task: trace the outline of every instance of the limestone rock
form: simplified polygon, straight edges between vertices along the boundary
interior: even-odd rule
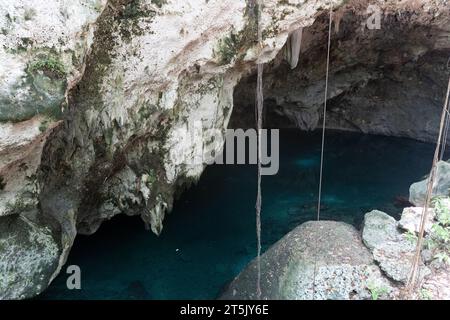
[[[440,69],[447,64],[450,48],[450,42],[447,37],[450,31],[450,15],[448,1],[442,0],[372,1],[350,0],[334,11],[334,23],[332,27],[331,60],[329,68],[327,128],[409,138],[435,143],[439,127],[439,121],[448,78],[446,73]],[[293,127],[309,130],[317,129],[321,125],[323,97],[325,85],[324,77],[328,51],[323,49],[328,39],[328,12],[323,12],[313,25],[303,29],[301,50],[297,67],[291,71],[291,65],[285,61],[285,55],[278,54],[273,65],[265,66],[264,89],[266,117],[266,125],[276,128]],[[247,118],[244,125],[252,125],[254,121],[250,111],[254,105],[254,93],[248,88],[254,88],[255,77],[250,77],[237,86],[234,112],[240,112],[235,122],[243,122]],[[370,29],[366,26],[368,15],[364,12],[369,4],[379,7],[382,13],[380,29]],[[435,85],[423,79],[437,79]],[[232,127],[243,127],[240,123]]]
[[[20,299],[33,297],[43,291],[48,285],[54,270],[57,266],[60,252],[57,244],[51,233],[49,228],[40,227],[23,217],[11,216],[6,217],[0,217],[0,299]]]
[[[383,212],[374,210],[365,215],[363,229],[363,241],[373,254],[373,258],[378,264],[382,271],[391,279],[399,282],[406,283],[410,273],[413,259],[415,252],[416,244],[399,231],[397,227],[397,222],[390,216]],[[419,276],[423,277],[428,274],[429,270],[422,264],[419,271]]]
[[[223,137],[233,106],[233,89],[243,75],[252,71],[256,62],[265,63],[271,61],[284,46],[290,31],[313,24],[325,1],[308,2],[297,0],[281,3],[276,0],[265,0],[262,15],[264,38],[261,47],[256,42],[255,15],[253,1],[194,0],[190,1],[116,0],[4,0],[0,9],[0,217],[28,218],[39,230],[49,227],[59,241],[60,253],[57,266],[47,260],[42,268],[50,280],[61,270],[77,233],[92,234],[106,220],[118,214],[140,215],[150,230],[158,234],[162,231],[164,217],[171,209],[175,193],[181,188],[197,180],[206,164],[197,158],[206,154],[218,153],[223,147]],[[17,243],[10,249],[20,252],[29,246]],[[29,216],[18,203],[34,210],[34,215]],[[344,0],[332,0],[333,5],[339,6]],[[0,259],[6,257],[6,251],[0,250]],[[44,288],[49,282],[41,282]]]
[[[438,196],[450,196],[450,163],[443,161],[439,161],[437,165],[436,178],[433,187],[433,197]],[[416,206],[423,206],[426,198],[427,186],[429,179],[427,178],[423,180],[415,183],[410,186],[409,193],[409,201]]]
[[[398,226],[403,229],[415,233],[419,233],[420,227],[423,211],[423,207],[407,207],[409,208],[404,208],[402,213],[401,218],[398,223]],[[427,220],[425,224],[425,232],[429,232],[433,225],[435,216],[435,212],[433,208],[428,208]]]
[[[357,231],[351,226],[341,222],[325,221],[304,223],[289,233],[270,248],[261,257],[261,281],[262,299],[365,299],[370,297],[369,287],[374,284],[385,289],[389,292],[390,288],[387,280],[383,278],[378,268],[373,262],[371,255],[362,243]],[[234,279],[221,298],[226,299],[256,299],[256,260],[254,260]]]
[[[394,218],[381,211],[374,210],[365,214],[363,225],[362,238],[365,245],[371,250],[373,250],[381,245],[387,241],[394,241],[398,239],[399,235],[397,231],[397,223]]]
[[[256,63],[266,63],[275,59],[292,31],[303,28],[301,51],[317,47],[306,30],[330,4],[339,9],[344,1],[265,0],[262,17],[264,39],[261,45],[256,44],[253,1],[193,0],[189,1],[117,0],[4,0],[0,9],[0,218],[30,221],[37,230],[47,230],[58,239],[59,257],[56,267],[51,259],[38,260],[45,278],[40,285],[45,286],[59,271],[65,262],[77,232],[89,234],[96,231],[103,221],[121,213],[140,216],[153,232],[160,234],[165,215],[171,209],[175,193],[182,187],[198,179],[206,165],[196,157],[221,151],[223,144],[223,135],[233,109],[234,88],[243,76],[252,72]],[[317,104],[309,110],[310,101],[322,101],[324,68],[314,63],[308,63],[316,72],[305,72],[310,82],[307,90],[293,90],[287,86],[286,105],[309,109],[301,115],[293,115],[300,125],[309,129],[315,127],[320,117]],[[356,60],[343,55],[341,61],[358,61],[345,66],[356,72],[348,73],[340,65],[330,88],[330,101],[382,76],[359,66],[368,64],[366,60]],[[442,5],[437,1],[419,0],[420,4],[433,3],[414,19],[424,19],[416,25],[428,23],[429,11],[441,13]],[[0,250],[0,259],[10,255],[10,249],[22,254],[26,248],[37,252],[25,242],[13,244],[8,251]],[[448,24],[446,13],[437,15],[433,23],[443,26],[434,38],[439,39]],[[425,50],[413,46],[407,50],[412,52],[402,64],[419,59]],[[386,57],[369,57],[391,67],[391,52],[383,50],[373,52],[387,52]],[[440,50],[446,48],[447,42],[432,39],[428,45]],[[308,56],[324,62],[313,52],[300,55],[299,66]],[[27,279],[19,278],[17,285],[25,288]],[[350,123],[368,128],[352,118]],[[403,79],[394,79],[396,83],[407,83]],[[396,128],[402,122],[396,122],[389,128]],[[408,132],[408,127],[402,127],[400,132]],[[411,43],[421,42],[412,36]],[[376,120],[384,119],[382,111]],[[388,6],[398,2],[389,0]],[[346,46],[359,46],[346,42]]]

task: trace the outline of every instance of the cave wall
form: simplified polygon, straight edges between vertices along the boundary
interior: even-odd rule
[[[27,298],[42,292],[61,270],[77,234],[93,234],[103,222],[121,213],[141,216],[146,226],[158,235],[162,232],[164,216],[171,209],[174,196],[180,189],[199,178],[206,164],[192,161],[200,148],[206,153],[222,150],[223,139],[211,140],[212,129],[224,132],[233,108],[233,89],[241,77],[248,72],[257,61],[263,63],[272,60],[283,46],[291,30],[312,24],[325,1],[292,0],[288,1],[265,0],[262,14],[263,42],[257,46],[255,1],[194,0],[190,1],[162,0],[87,0],[71,2],[56,0],[34,2],[30,0],[8,1],[0,5],[0,27],[9,29],[0,33],[0,44],[9,45],[8,50],[0,51],[0,61],[8,61],[7,86],[0,86],[1,109],[9,116],[0,119],[0,230],[9,230],[0,234],[0,298]],[[36,100],[35,90],[27,90],[30,84],[15,75],[22,74],[28,79],[27,72],[37,78],[42,99]],[[9,110],[22,110],[13,93],[17,89],[21,91],[23,101],[37,101],[16,117]],[[23,34],[21,30],[31,30],[25,46],[15,43]],[[23,239],[40,236],[41,244],[33,246]],[[34,60],[33,54],[36,49],[45,52]],[[194,131],[191,124],[200,124],[200,132]],[[71,45],[81,50],[64,51]],[[332,0],[333,5],[340,6],[342,0]],[[63,101],[56,104],[55,91]]]
[[[429,3],[429,7],[412,6],[401,8],[384,7],[381,13],[380,29],[369,29],[364,23],[372,14],[360,9],[368,2],[351,2],[333,13],[327,119],[327,128],[410,138],[431,142],[435,140],[450,70],[450,7],[442,3],[439,11]],[[323,12],[312,26],[303,29],[303,36],[299,61],[293,70],[282,51],[267,68],[264,76],[265,118],[266,126],[275,128],[296,127],[305,130],[313,130],[322,126],[328,30],[328,13]],[[252,111],[255,101],[251,90],[255,85],[255,76],[251,75],[239,83],[235,91],[235,110],[230,127],[253,126]]]
[[[174,196],[181,188],[198,179],[205,165],[191,161],[199,147],[207,151],[221,151],[223,140],[212,142],[207,129],[225,131],[234,107],[238,116],[242,105],[251,105],[253,91],[241,85],[252,80],[248,77],[234,90],[241,78],[252,73],[256,62],[266,63],[266,106],[283,106],[278,115],[281,120],[287,116],[301,127],[312,128],[316,126],[323,88],[324,65],[323,52],[328,1],[286,0],[265,0],[262,14],[263,44],[256,44],[255,1],[192,0],[188,2],[171,0],[102,0],[64,1],[6,0],[0,6],[0,156],[0,290],[0,298],[27,298],[42,292],[62,269],[77,233],[92,234],[102,223],[118,214],[140,215],[148,228],[158,235],[162,232],[164,216],[171,208]],[[366,88],[362,84],[381,78],[377,54],[358,55],[352,34],[342,24],[342,41],[354,50],[353,56],[333,45],[333,76],[340,78],[330,92],[330,99],[343,98],[351,89]],[[408,12],[414,8],[419,25],[429,25],[439,31],[448,27],[448,0],[389,1],[381,5],[388,12]],[[302,51],[297,68],[292,72],[281,60],[281,51],[290,33],[304,27]],[[357,19],[364,19],[366,6],[373,1],[348,1],[344,11],[341,0],[331,2],[339,13],[351,10]],[[445,35],[441,41],[432,40],[436,50],[446,50],[449,38]],[[191,122],[198,122],[204,133],[195,134],[190,126]],[[316,28],[306,29],[317,19]],[[412,53],[411,57],[425,57],[420,53]],[[288,81],[302,90],[286,86]],[[193,135],[191,140],[186,140],[187,132]],[[253,115],[253,108],[243,114]]]

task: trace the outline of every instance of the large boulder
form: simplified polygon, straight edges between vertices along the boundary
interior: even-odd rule
[[[311,221],[301,225],[289,233],[270,248],[261,257],[261,299],[363,299],[370,298],[370,290],[376,290],[386,293],[390,291],[389,283],[382,277],[378,268],[374,263],[369,251],[362,243],[358,232],[351,226],[342,222],[326,221],[315,222]],[[257,261],[253,260],[232,282],[220,299],[256,299],[257,273]]]
[[[371,251],[378,247],[387,241],[392,241],[398,238],[397,228],[397,224],[394,218],[381,211],[377,210],[373,210],[365,215],[363,226],[362,235],[362,239],[364,243]]]
[[[40,227],[23,217],[13,215],[5,217],[0,217],[0,299],[19,299],[31,297],[43,291],[51,280],[53,273],[59,262],[59,248],[49,228],[45,227]]]
[[[419,234],[420,228],[423,212],[424,207],[407,207],[409,208],[404,208],[402,213],[401,218],[398,223],[398,226],[402,229],[414,233]],[[435,210],[432,208],[428,208],[427,218],[425,224],[425,229],[424,227],[425,232],[430,232],[434,222],[435,214]]]
[[[443,161],[439,161],[437,165],[436,176],[433,187],[433,197],[438,196],[444,196],[446,197],[450,195],[450,163]],[[429,178],[423,180],[415,183],[410,186],[409,193],[409,201],[416,206],[423,206],[425,202],[426,195]]]
[[[385,213],[380,211],[374,210],[365,215],[362,235],[363,241],[373,254],[373,258],[379,265],[381,269],[389,278],[398,282],[406,283],[409,277],[415,252],[416,242],[409,239],[397,229],[398,224],[396,220]],[[420,276],[425,276],[430,271],[422,264],[420,270]]]

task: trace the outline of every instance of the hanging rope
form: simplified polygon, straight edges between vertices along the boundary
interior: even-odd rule
[[[427,186],[427,190],[425,203],[423,208],[416,250],[412,264],[411,272],[408,280],[407,287],[407,291],[411,297],[412,294],[415,287],[416,288],[418,281],[418,273],[421,253],[423,242],[425,225],[427,220],[428,214],[428,210],[432,196],[433,187],[435,179],[437,169],[437,165],[439,158],[439,152],[443,137],[444,134],[445,120],[447,116],[447,110],[449,101],[450,89],[450,76],[445,100],[441,116],[439,132],[435,151],[432,163],[431,170],[428,181]]]
[[[447,144],[448,133],[449,129],[450,115],[449,111],[450,105],[449,103],[447,103],[445,108],[446,112],[445,126],[444,129],[444,136],[441,147],[440,160],[442,160],[443,159]],[[446,65],[448,73],[449,71],[450,73],[450,56],[449,58]]]
[[[321,201],[322,185],[323,171],[324,153],[325,139],[326,117],[327,104],[328,90],[329,74],[330,58],[331,38],[332,22],[333,6],[331,2],[329,12],[328,40],[327,47],[326,75],[325,84],[324,104],[323,113],[322,133],[321,154],[320,170],[319,185],[318,196],[317,217],[317,221],[320,221],[320,213]],[[315,299],[316,286],[317,264],[317,246],[315,247],[314,260],[313,283],[313,288],[312,299]]]
[[[262,201],[261,188],[261,136],[262,126],[263,102],[263,85],[262,81],[263,71],[263,63],[257,63],[257,76],[256,99],[256,117],[258,148],[258,161],[257,159],[258,167],[257,189],[256,210],[256,225],[257,247],[257,299],[261,299],[261,263],[260,259],[261,253],[261,205]],[[261,0],[257,0],[257,35],[260,48],[262,48],[262,36],[261,15],[262,11],[261,6]]]
[[[321,200],[322,187],[323,171],[324,153],[325,139],[326,117],[327,108],[328,86],[329,75],[330,55],[331,39],[332,19],[333,7],[330,3],[329,22],[328,34],[327,57],[326,68],[325,91],[324,97],[323,118],[322,128],[321,157],[320,166],[319,185],[318,196],[317,217],[317,221],[320,220]]]
[[[447,144],[448,133],[449,129],[449,124],[450,114],[448,108],[449,108],[448,104],[446,110],[445,108],[446,114],[445,118],[444,133],[443,138],[441,146],[441,150],[439,160],[443,160],[443,159]]]

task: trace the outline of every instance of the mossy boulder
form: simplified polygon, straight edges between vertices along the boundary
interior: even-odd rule
[[[369,251],[363,244],[357,231],[351,226],[342,222],[326,221],[311,221],[301,225],[286,235],[261,256],[261,299],[293,299],[297,300],[320,299],[367,299],[371,297],[369,287],[375,283],[380,287],[386,288],[385,293],[390,291],[388,281],[382,277],[379,269],[374,263]],[[226,299],[256,299],[257,269],[257,263],[255,259],[235,278],[221,298]]]
[[[26,218],[16,215],[0,217],[0,299],[20,299],[32,297],[40,293],[47,287],[51,277],[58,265],[59,257],[59,248],[48,228],[44,227],[40,227]]]

